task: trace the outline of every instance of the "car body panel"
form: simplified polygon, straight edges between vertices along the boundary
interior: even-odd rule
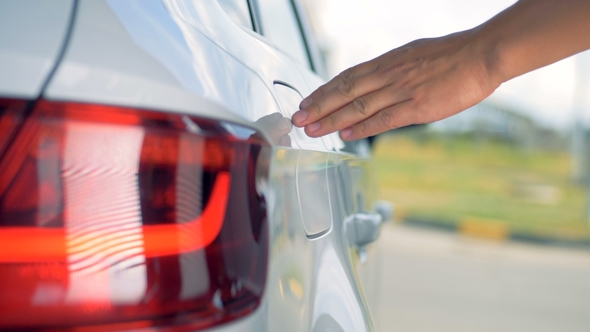
[[[187,40],[161,3],[152,1],[138,3],[129,1],[119,2],[95,1],[91,0],[79,2],[72,36],[62,61],[44,94],[47,99],[102,103],[172,112],[185,112],[197,115],[220,117],[230,120],[253,120],[280,110],[272,103],[265,103],[265,97],[273,99],[252,73],[200,34],[194,34],[193,48],[189,47]],[[218,104],[233,113],[215,111],[208,114],[199,105],[203,98]],[[234,79],[229,80],[216,74],[212,63],[223,63],[225,72]],[[263,103],[265,107],[250,106],[246,101],[247,93],[256,93],[261,98],[253,102]],[[255,115],[251,114],[257,109],[265,110]],[[133,10],[144,15],[129,15]],[[246,82],[250,85],[239,84]]]
[[[50,2],[41,2],[33,0],[0,1],[0,95],[11,97],[33,99],[39,96],[42,88],[58,60],[61,51],[66,38],[71,19],[74,0],[57,0]]]
[[[347,222],[352,215],[372,210],[376,197],[375,179],[371,161],[368,155],[362,156],[343,153],[331,153],[328,163],[328,178],[333,218],[341,224],[343,237],[341,251],[345,253],[345,260],[355,281],[362,285],[358,289],[358,300],[363,302],[364,315],[370,316],[374,329],[379,330],[376,323],[380,320],[375,316],[379,302],[380,287],[379,270],[381,263],[381,258],[379,247],[375,244],[370,244],[360,249],[349,241],[349,232],[356,231]],[[365,143],[360,140],[358,148],[362,150]]]
[[[361,263],[355,248],[347,242],[345,219],[351,214],[364,209],[372,200],[367,174],[370,170],[367,156],[345,152],[346,146],[335,133],[322,138],[310,138],[300,129],[292,129],[290,143],[274,139],[279,125],[268,121],[277,113],[289,117],[298,107],[301,96],[309,93],[324,82],[319,76],[304,66],[297,64],[286,54],[276,49],[269,40],[234,23],[215,1],[182,0],[145,1],[139,0],[80,0],[77,5],[76,16],[63,58],[42,95],[47,99],[116,105],[175,113],[183,113],[244,124],[254,128],[273,145],[268,185],[265,190],[270,233],[268,275],[264,298],[257,310],[249,316],[213,329],[213,331],[262,330],[277,331],[368,331],[374,328],[360,283],[371,282],[361,276],[368,264]],[[282,97],[276,88],[277,82],[288,89],[290,97]],[[357,200],[358,193],[367,198],[360,205]]]

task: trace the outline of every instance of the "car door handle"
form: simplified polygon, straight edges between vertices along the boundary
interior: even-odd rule
[[[393,204],[387,201],[378,201],[374,203],[373,207],[373,211],[381,215],[382,219],[382,223],[383,223],[387,222],[393,219],[395,208]]]
[[[349,240],[351,244],[360,248],[364,247],[368,244],[374,241],[379,237],[382,220],[381,214],[364,212],[354,214],[346,219]]]

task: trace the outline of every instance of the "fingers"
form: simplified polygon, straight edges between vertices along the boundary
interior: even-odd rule
[[[407,100],[408,96],[403,95],[404,92],[391,86],[388,86],[384,88],[357,98],[337,111],[333,112],[316,122],[310,124],[305,127],[306,134],[311,137],[318,137],[340,130],[347,128],[366,119],[371,117],[379,111]]]
[[[376,60],[372,60],[358,65],[350,68],[342,72],[327,83],[322,86],[315,91],[307,98],[305,98],[299,108],[303,108],[309,105],[309,99],[318,100],[327,93],[330,92],[344,81],[350,80],[354,80],[358,77],[363,76],[370,73],[375,71],[379,66],[373,62]]]
[[[386,108],[367,119],[348,128],[341,131],[339,136],[344,140],[355,140],[371,136],[393,129],[415,124],[416,105],[414,100],[407,100],[393,106]]]
[[[486,56],[474,41],[472,31],[467,31],[437,38],[416,41],[389,52],[375,59],[345,71],[318,89],[301,102],[299,111],[292,116],[294,126],[304,127],[308,136],[317,137],[339,130],[341,139],[352,140],[377,134],[392,129],[414,124],[440,120],[455,114],[479,102],[491,94],[498,86],[495,81],[489,83],[486,72]]]
[[[356,98],[379,89],[384,85],[379,78],[371,74],[377,66],[370,63],[366,63],[346,70],[327,83],[319,88],[301,102],[300,106],[300,110],[293,115],[293,123],[300,128],[314,122],[327,115],[343,107]]]

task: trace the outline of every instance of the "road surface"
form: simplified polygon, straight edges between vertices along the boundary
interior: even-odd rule
[[[381,273],[382,281],[381,306],[376,318],[381,331],[451,331],[455,332],[466,331],[569,331],[590,331],[590,251],[568,249],[509,242],[499,242],[465,237],[460,235],[396,224],[388,224],[383,228],[380,240],[382,262]]]

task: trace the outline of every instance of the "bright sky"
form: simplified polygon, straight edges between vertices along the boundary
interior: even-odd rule
[[[315,13],[313,21],[321,42],[330,48],[328,73],[332,76],[351,66],[375,57],[391,49],[420,38],[440,36],[477,26],[515,2],[514,0],[496,0],[492,1],[476,0],[326,0],[320,1],[306,0],[309,10]],[[586,53],[570,58],[514,79],[503,84],[489,99],[496,104],[503,105],[531,115],[542,125],[560,129],[570,128],[577,114],[582,114],[586,124],[590,124],[590,114],[588,98],[590,91],[589,85],[580,85],[580,78],[575,77],[583,66],[586,82],[590,73],[590,52]],[[573,92],[579,90],[575,101]]]

